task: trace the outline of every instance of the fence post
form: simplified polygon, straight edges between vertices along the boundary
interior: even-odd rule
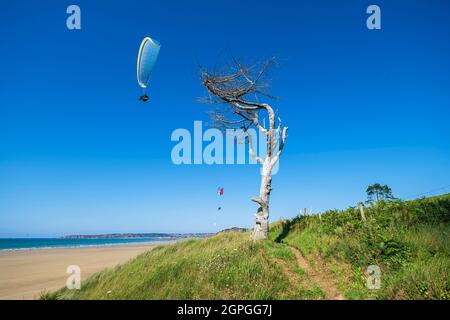
[[[359,210],[360,212],[361,218],[365,223],[366,219],[364,212],[364,206],[362,202],[359,202],[358,205]]]

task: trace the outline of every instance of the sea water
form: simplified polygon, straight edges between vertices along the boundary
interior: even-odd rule
[[[130,238],[92,239],[75,239],[53,238],[23,238],[19,239],[0,239],[0,250],[16,250],[35,249],[58,248],[77,248],[88,247],[111,246],[117,245],[138,243],[166,241],[170,239],[158,238]]]

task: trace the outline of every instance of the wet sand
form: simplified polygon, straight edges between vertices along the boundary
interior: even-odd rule
[[[66,272],[67,267],[71,265],[78,265],[81,269],[81,275],[82,281],[94,273],[107,267],[111,267],[125,262],[130,259],[156,246],[167,244],[163,242],[159,243],[149,243],[129,244],[117,246],[86,248],[72,248],[6,251],[0,251],[0,300],[11,299],[37,299],[42,292],[51,291],[64,287],[69,276]]]

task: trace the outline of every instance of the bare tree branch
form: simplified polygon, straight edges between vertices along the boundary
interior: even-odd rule
[[[253,146],[251,134],[247,134],[248,144],[249,148],[249,152],[250,156],[252,156],[258,163],[262,165],[264,162],[264,160],[258,156],[257,155],[254,151]]]
[[[272,165],[275,165],[279,158],[284,148],[285,142],[287,138],[287,135],[288,127],[284,127],[280,138],[280,143],[279,148],[276,154],[273,158],[271,162]]]

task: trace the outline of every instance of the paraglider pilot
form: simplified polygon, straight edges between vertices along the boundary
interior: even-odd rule
[[[147,94],[143,94],[145,95],[140,96],[139,101],[147,102],[149,98]]]

